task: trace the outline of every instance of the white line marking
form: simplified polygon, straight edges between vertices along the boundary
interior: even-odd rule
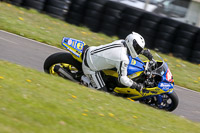
[[[190,91],[196,93],[200,95],[200,92],[195,91],[187,88],[176,85],[173,86],[178,87],[184,90]]]
[[[4,38],[0,37],[0,39],[11,43],[18,44],[15,42],[11,41]]]
[[[12,33],[2,30],[0,30],[0,32],[3,32],[11,35],[16,36],[20,38],[21,38],[32,41],[33,42],[39,43],[46,46],[51,47],[55,49],[64,50],[59,48],[58,48],[54,46],[49,45],[41,42],[39,42],[35,40],[30,39],[25,37],[23,37],[19,35]]]

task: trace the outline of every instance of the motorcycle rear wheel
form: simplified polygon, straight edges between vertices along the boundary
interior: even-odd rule
[[[70,75],[74,77],[75,74],[79,72],[79,73],[82,72],[82,64],[73,58],[73,57],[70,53],[66,52],[57,52],[59,53],[55,53],[49,56],[45,61],[43,67],[44,71],[49,74],[56,75],[58,74],[54,71],[54,67],[57,65],[58,65],[70,73]]]

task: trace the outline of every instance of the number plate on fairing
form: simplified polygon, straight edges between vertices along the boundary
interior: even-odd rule
[[[83,50],[83,48],[85,44],[83,41],[78,40],[71,38],[64,37],[62,41],[62,45],[73,54],[79,58],[81,57]]]

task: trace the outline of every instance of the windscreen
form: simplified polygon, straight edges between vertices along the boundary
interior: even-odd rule
[[[163,76],[164,75],[168,68],[167,64],[163,61],[164,62],[157,62],[157,66],[155,70],[152,71],[152,74],[159,75],[159,76]]]
[[[167,70],[168,68],[168,67],[164,60],[156,53],[154,54],[157,55],[153,57],[159,59],[157,60],[162,60],[162,61],[157,62],[155,70],[152,71],[152,74],[159,75],[159,76],[163,76]]]

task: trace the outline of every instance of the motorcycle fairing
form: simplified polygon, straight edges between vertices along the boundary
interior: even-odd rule
[[[167,92],[168,92],[168,90],[173,89],[174,85],[174,81],[171,73],[168,67],[167,70],[162,77],[162,79],[160,83],[159,81],[158,87],[163,90]],[[173,91],[169,91],[169,94],[170,93],[174,92]]]
[[[82,62],[81,56],[83,52],[84,45],[87,45],[82,41],[71,38],[63,37],[62,41],[62,45],[70,52],[71,52],[73,57],[79,61]]]
[[[144,70],[144,64],[145,66],[144,62],[141,61],[139,57],[134,58],[134,60],[130,55],[129,57],[129,62],[130,60],[128,67],[127,68],[128,76],[133,77],[133,78],[139,76]],[[136,75],[134,74],[139,73]]]
[[[113,70],[112,69],[108,70],[103,70],[103,73],[106,75],[112,76],[113,77],[118,78],[118,75],[117,70]]]
[[[164,93],[166,93],[165,91],[157,87],[151,88],[146,88],[141,92],[139,92],[135,89],[127,88],[123,88],[117,87],[113,90],[117,93],[123,94],[127,94],[131,96],[129,98],[136,100],[138,100],[138,99],[150,96],[157,95]],[[167,91],[168,92],[172,91],[171,90],[171,89]]]
[[[172,83],[160,82],[158,85],[158,87],[166,92],[171,89],[173,89],[174,84]]]
[[[127,69],[127,73],[129,74],[127,74],[130,79],[136,78],[136,77],[140,76],[140,75],[144,70],[144,64],[138,57],[133,59],[130,55],[129,57],[129,63]],[[118,74],[116,70],[103,70],[103,72],[107,75],[112,76],[118,78]]]
[[[162,89],[163,91],[171,93],[172,92],[174,91],[170,91],[168,90],[173,89],[174,85],[174,82],[173,77],[168,67],[167,63],[166,63],[163,61],[162,65],[157,69],[153,71],[153,74],[158,75],[162,77],[161,81],[158,83],[158,88]]]

